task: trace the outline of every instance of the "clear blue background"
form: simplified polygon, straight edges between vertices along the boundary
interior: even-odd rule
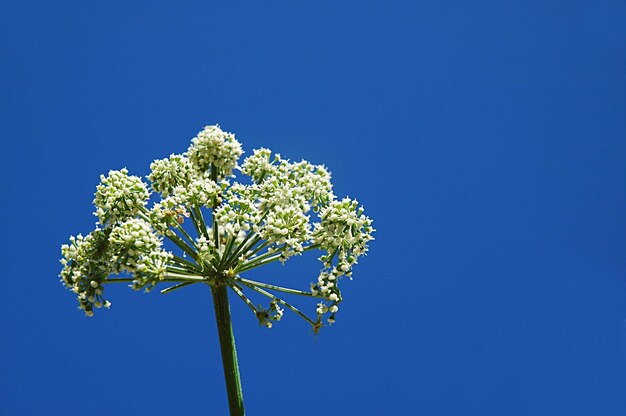
[[[191,138],[206,124],[217,123],[236,134],[247,152],[264,145],[288,157],[326,164],[334,174],[336,194],[358,197],[379,229],[370,251],[343,286],[345,299],[336,324],[314,338],[305,323],[291,314],[271,330],[262,329],[240,301],[232,305],[247,407],[249,415],[626,415],[626,4],[618,1],[455,2],[451,1],[361,2],[161,2],[109,1],[37,2],[5,0],[0,4],[0,154],[2,283],[0,287],[0,415],[221,415],[227,409],[209,288],[193,287],[167,295],[135,293],[123,286],[107,288],[114,307],[88,320],[77,310],[73,295],[58,283],[60,246],[71,235],[94,228],[91,203],[99,174],[126,166],[133,174],[146,175],[151,161],[186,149]],[[304,259],[253,276],[304,288],[318,273],[317,262]]]

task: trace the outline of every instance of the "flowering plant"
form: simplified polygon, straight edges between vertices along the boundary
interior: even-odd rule
[[[283,316],[284,307],[289,309],[309,323],[316,334],[326,324],[333,324],[342,298],[338,285],[341,276],[350,276],[358,258],[366,253],[373,233],[372,222],[354,199],[337,199],[332,191],[331,176],[324,166],[312,164],[306,161],[292,162],[265,148],[256,150],[238,166],[243,150],[233,134],[222,131],[219,126],[207,126],[195,137],[186,152],[152,162],[149,176],[150,187],[139,177],[129,175],[127,169],[113,170],[106,176],[102,175],[93,201],[98,219],[96,229],[85,236],[70,237],[70,243],[62,246],[61,282],[77,295],[79,306],[87,316],[92,316],[95,309],[112,305],[104,296],[105,285],[128,281],[133,289],[151,291],[158,283],[171,284],[162,293],[203,282],[211,287],[215,308],[231,414],[243,414],[243,402],[228,300],[228,287],[251,309],[261,325],[269,328]],[[291,257],[312,250],[321,250],[322,270],[308,290],[293,289],[244,278],[245,272],[276,261],[283,263]],[[278,296],[276,292],[317,298],[319,302],[312,318]],[[249,289],[269,298],[268,307],[255,306],[245,293]],[[164,238],[172,242],[173,251],[164,247]],[[159,197],[148,209],[151,194]],[[234,182],[234,172],[240,173],[241,179]],[[211,214],[208,224],[204,214]]]

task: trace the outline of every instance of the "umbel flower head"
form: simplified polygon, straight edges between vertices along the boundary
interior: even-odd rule
[[[374,229],[372,223],[356,200],[348,198],[337,199],[333,192],[330,173],[325,167],[304,161],[292,162],[265,148],[257,149],[239,165],[242,148],[235,136],[216,125],[205,127],[192,141],[188,151],[153,161],[147,184],[140,177],[129,175],[127,169],[109,171],[97,187],[94,202],[97,228],[86,236],[79,234],[62,247],[61,282],[77,295],[79,307],[92,317],[94,308],[109,307],[111,303],[103,297],[105,285],[117,282],[129,282],[132,288],[150,290],[159,283],[170,285],[161,292],[167,293],[182,287],[200,283],[216,287],[227,286],[251,309],[261,325],[268,327],[282,318],[285,309],[289,309],[307,321],[316,333],[325,323],[334,323],[342,296],[339,285],[342,276],[352,277],[352,271],[359,258],[367,253]],[[276,261],[284,263],[290,258],[314,250],[320,252],[321,267],[317,278],[309,278],[310,290],[293,289],[249,278],[255,269]],[[311,299],[312,318],[277,295],[301,295]],[[252,302],[250,295],[269,298],[265,307]],[[149,189],[153,190],[151,207]]]

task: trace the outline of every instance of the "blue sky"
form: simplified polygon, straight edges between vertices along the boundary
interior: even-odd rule
[[[0,6],[0,174],[3,268],[0,296],[0,415],[225,414],[227,407],[209,289],[193,287],[167,295],[135,293],[123,286],[108,289],[113,308],[87,320],[58,280],[60,247],[71,234],[90,231],[94,225],[91,203],[100,173],[123,167],[138,175],[147,175],[150,161],[187,149],[190,139],[206,124],[218,123],[236,134],[247,153],[264,145],[292,159],[324,163],[333,173],[336,194],[356,197],[376,223],[376,240],[343,289],[345,299],[336,324],[314,338],[305,324],[290,313],[271,330],[261,328],[240,301],[232,306],[248,415],[353,415],[415,414],[432,415],[614,415],[626,413],[626,9],[624,2],[449,2],[184,2],[33,2],[4,0]],[[314,259],[303,258],[254,276],[305,288],[320,269]]]

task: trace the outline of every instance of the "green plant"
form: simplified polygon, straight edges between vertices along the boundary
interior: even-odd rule
[[[166,293],[195,284],[208,284],[212,291],[231,415],[244,415],[243,398],[229,306],[228,289],[245,302],[262,325],[269,328],[283,316],[284,308],[290,309],[307,322],[316,334],[325,323],[333,324],[342,299],[338,284],[342,276],[350,276],[358,258],[366,253],[373,233],[372,223],[355,200],[347,198],[338,200],[333,193],[330,173],[322,166],[303,161],[293,163],[266,149],[258,149],[239,166],[238,161],[243,152],[234,135],[223,131],[217,126],[207,126],[193,140],[186,153],[155,161],[150,165],[151,173],[147,176],[152,194],[157,196],[151,208],[147,208],[151,193],[147,184],[124,169],[110,171],[107,176],[102,175],[93,200],[98,221],[95,230],[85,236],[70,237],[70,243],[62,246],[62,282],[77,295],[79,306],[87,316],[92,316],[95,309],[112,305],[104,296],[105,285],[129,281],[133,289],[149,291],[159,283],[171,285],[160,292]],[[322,270],[309,290],[292,289],[242,277],[246,272],[276,261],[284,262],[291,257],[312,250],[321,250]],[[276,292],[319,298],[314,317],[310,317],[274,293]],[[269,298],[268,307],[255,306],[246,294],[249,289]],[[164,248],[164,238],[172,242],[174,250]],[[241,175],[241,181],[232,181],[234,171]]]

